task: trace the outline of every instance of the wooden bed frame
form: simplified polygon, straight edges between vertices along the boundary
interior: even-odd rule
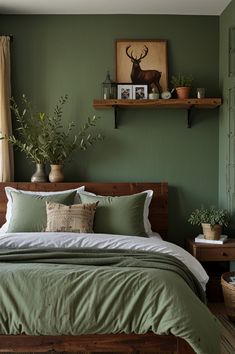
[[[191,354],[195,353],[186,341],[172,335],[158,335],[151,333],[145,334],[120,334],[65,336],[39,336],[17,335],[0,335],[0,352],[46,352],[51,351],[62,352],[93,353],[91,352],[107,353],[144,353],[167,354]],[[69,183],[32,183],[15,182],[11,183],[0,183],[0,226],[5,222],[6,204],[7,200],[4,187],[9,186],[14,188],[32,191],[57,191],[76,188],[80,186],[84,185],[88,191],[103,195],[115,195],[119,196],[137,193],[149,189],[153,189],[154,193],[150,208],[149,216],[153,230],[160,233],[165,238],[167,234],[167,217],[168,187],[167,183]]]

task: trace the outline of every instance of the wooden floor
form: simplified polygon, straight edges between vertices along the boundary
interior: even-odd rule
[[[212,303],[208,305],[211,310],[216,316],[220,321],[222,325],[222,329],[221,348],[221,354],[235,354],[235,322],[230,321],[227,316],[226,314],[226,310],[224,304],[225,303]]]

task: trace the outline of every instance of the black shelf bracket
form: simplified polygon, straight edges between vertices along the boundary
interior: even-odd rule
[[[187,127],[190,128],[191,128],[192,124],[192,115],[193,107],[191,107],[187,109]]]
[[[117,129],[118,127],[117,123],[118,113],[118,106],[116,105],[111,106],[113,107],[114,111],[114,129]]]

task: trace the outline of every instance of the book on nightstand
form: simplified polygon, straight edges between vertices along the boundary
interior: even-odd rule
[[[227,240],[228,236],[226,235],[221,235],[219,240],[213,240],[205,239],[203,234],[201,234],[196,237],[195,238],[195,242],[198,243],[215,244],[222,244]]]

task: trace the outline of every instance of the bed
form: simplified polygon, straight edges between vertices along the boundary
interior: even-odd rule
[[[96,195],[85,195],[85,202],[93,201],[98,214],[99,199],[97,203],[97,195],[108,196],[137,196],[135,200],[140,203],[146,190],[152,190],[153,194],[149,208],[149,219],[153,233],[148,237],[108,233],[40,232],[19,232],[15,226],[6,233],[0,234],[0,287],[2,294],[0,298],[0,352],[44,352],[48,351],[67,352],[109,352],[142,353],[215,354],[219,353],[219,324],[203,302],[203,289],[208,278],[198,262],[179,247],[162,240],[159,234],[166,240],[167,232],[167,213],[168,187],[167,183],[63,183],[59,184],[49,183],[0,183],[0,225],[6,222],[7,199],[4,187],[27,191],[57,192],[71,190],[84,186],[86,190]],[[37,323],[38,317],[47,315],[36,312],[40,306],[47,307],[50,318],[54,317],[56,322],[48,327],[46,322]],[[21,203],[25,199],[31,203],[31,195],[26,196],[13,191],[14,202]],[[66,302],[72,293],[77,306],[63,308],[62,302]],[[123,230],[125,215],[121,214],[122,220],[117,223],[117,230]],[[49,280],[55,271],[57,275],[55,288]],[[31,286],[24,286],[24,280],[29,277]],[[26,213],[21,211],[21,217],[19,222],[23,221]],[[182,319],[178,318],[181,306],[183,308]],[[30,310],[30,315],[23,311],[27,306]],[[124,199],[128,208],[131,199]],[[97,313],[91,303],[100,308]],[[174,290],[175,282],[181,290]],[[83,281],[88,291],[84,294]],[[65,289],[69,290],[65,295],[56,293],[63,293]],[[53,290],[50,294],[44,288]],[[21,296],[21,304],[16,303]],[[89,297],[89,307],[85,298]],[[111,295],[110,299],[106,301],[106,296]],[[126,315],[131,307],[129,317]],[[105,279],[101,281],[105,271]],[[48,286],[42,286],[48,281]],[[196,297],[192,290],[198,293]]]

